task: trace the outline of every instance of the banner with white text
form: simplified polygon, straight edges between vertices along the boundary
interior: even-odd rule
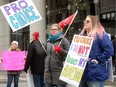
[[[83,74],[83,72],[85,68],[87,61],[87,57],[88,59],[89,55],[93,41],[93,38],[91,37],[78,35],[74,35],[70,48],[65,61],[64,66],[63,68],[59,79],[64,81],[74,86],[78,87]]]
[[[33,0],[17,0],[17,1],[4,5],[0,7],[0,8],[4,15],[10,26],[13,31],[13,32],[23,28],[24,27],[28,26],[29,25],[42,19],[41,15],[40,14],[37,10],[35,6],[32,1]]]

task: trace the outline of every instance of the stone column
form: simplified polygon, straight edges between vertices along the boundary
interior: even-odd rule
[[[2,12],[1,11],[0,9],[0,54],[1,56],[1,52],[4,50],[8,50],[9,49],[10,39],[10,29],[9,25],[6,20]],[[9,0],[0,0],[0,6],[4,5],[9,3]]]
[[[32,0],[36,7],[42,17],[42,20],[39,21],[30,25],[30,40],[31,42],[32,35],[35,31],[39,31],[40,35],[40,41],[45,44],[46,40],[46,20],[45,7],[45,0]]]

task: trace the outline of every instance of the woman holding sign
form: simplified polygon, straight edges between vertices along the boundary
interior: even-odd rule
[[[79,87],[104,87],[104,82],[108,77],[108,73],[106,64],[109,58],[113,55],[114,51],[112,44],[112,43],[109,37],[105,31],[103,27],[99,21],[98,17],[96,16],[88,15],[84,21],[84,25],[82,34],[90,37],[93,37],[94,39],[90,54],[89,55],[88,61],[86,67]]]
[[[20,70],[8,70],[8,72],[7,77],[8,75],[7,87],[11,87],[11,84],[14,77],[14,87],[18,87],[18,84],[19,76],[22,71]],[[20,49],[18,47],[18,42],[17,41],[13,41],[11,44],[9,51],[20,51]]]
[[[64,39],[62,33],[62,29],[57,25],[59,24],[54,24],[50,26],[49,31],[50,29],[50,34],[47,41],[47,48],[46,46],[47,50],[47,55],[45,59],[45,67],[44,80],[46,87],[55,87],[53,86],[58,87],[65,87],[66,83],[60,80],[59,79],[61,71],[63,67],[63,63],[66,57],[67,53],[69,49],[70,44],[68,40],[65,38]],[[62,39],[63,38],[63,40],[61,44],[60,43],[60,47],[59,44]]]

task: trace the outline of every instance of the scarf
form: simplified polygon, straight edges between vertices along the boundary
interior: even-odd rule
[[[59,32],[59,33],[53,36],[50,34],[48,38],[53,44],[57,38],[63,33],[61,32]]]

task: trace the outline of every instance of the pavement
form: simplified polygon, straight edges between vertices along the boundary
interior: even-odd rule
[[[7,79],[7,72],[3,71],[0,70],[0,87],[6,87]],[[26,75],[27,74],[23,72],[20,76],[19,79],[19,87],[28,87]],[[11,87],[15,87],[13,85],[15,84],[12,84]]]
[[[5,71],[0,71],[0,87],[6,87],[6,81],[7,81],[7,73]],[[20,77],[19,77],[19,87],[28,87],[28,85],[27,85],[27,78],[26,78],[26,73],[23,72],[23,73],[20,75]],[[116,87],[116,75],[114,76],[114,82],[105,82],[105,87]],[[12,84],[13,85],[13,84]],[[13,87],[13,86],[12,87]]]
[[[18,87],[28,87],[28,84],[25,82],[19,82]],[[0,87],[6,87],[6,84],[0,83]],[[12,84],[11,87],[14,87],[14,84]]]
[[[0,83],[6,83],[7,79],[7,72],[3,71],[0,71]],[[21,73],[19,78],[19,82],[27,82],[26,73],[22,72],[24,73]]]

